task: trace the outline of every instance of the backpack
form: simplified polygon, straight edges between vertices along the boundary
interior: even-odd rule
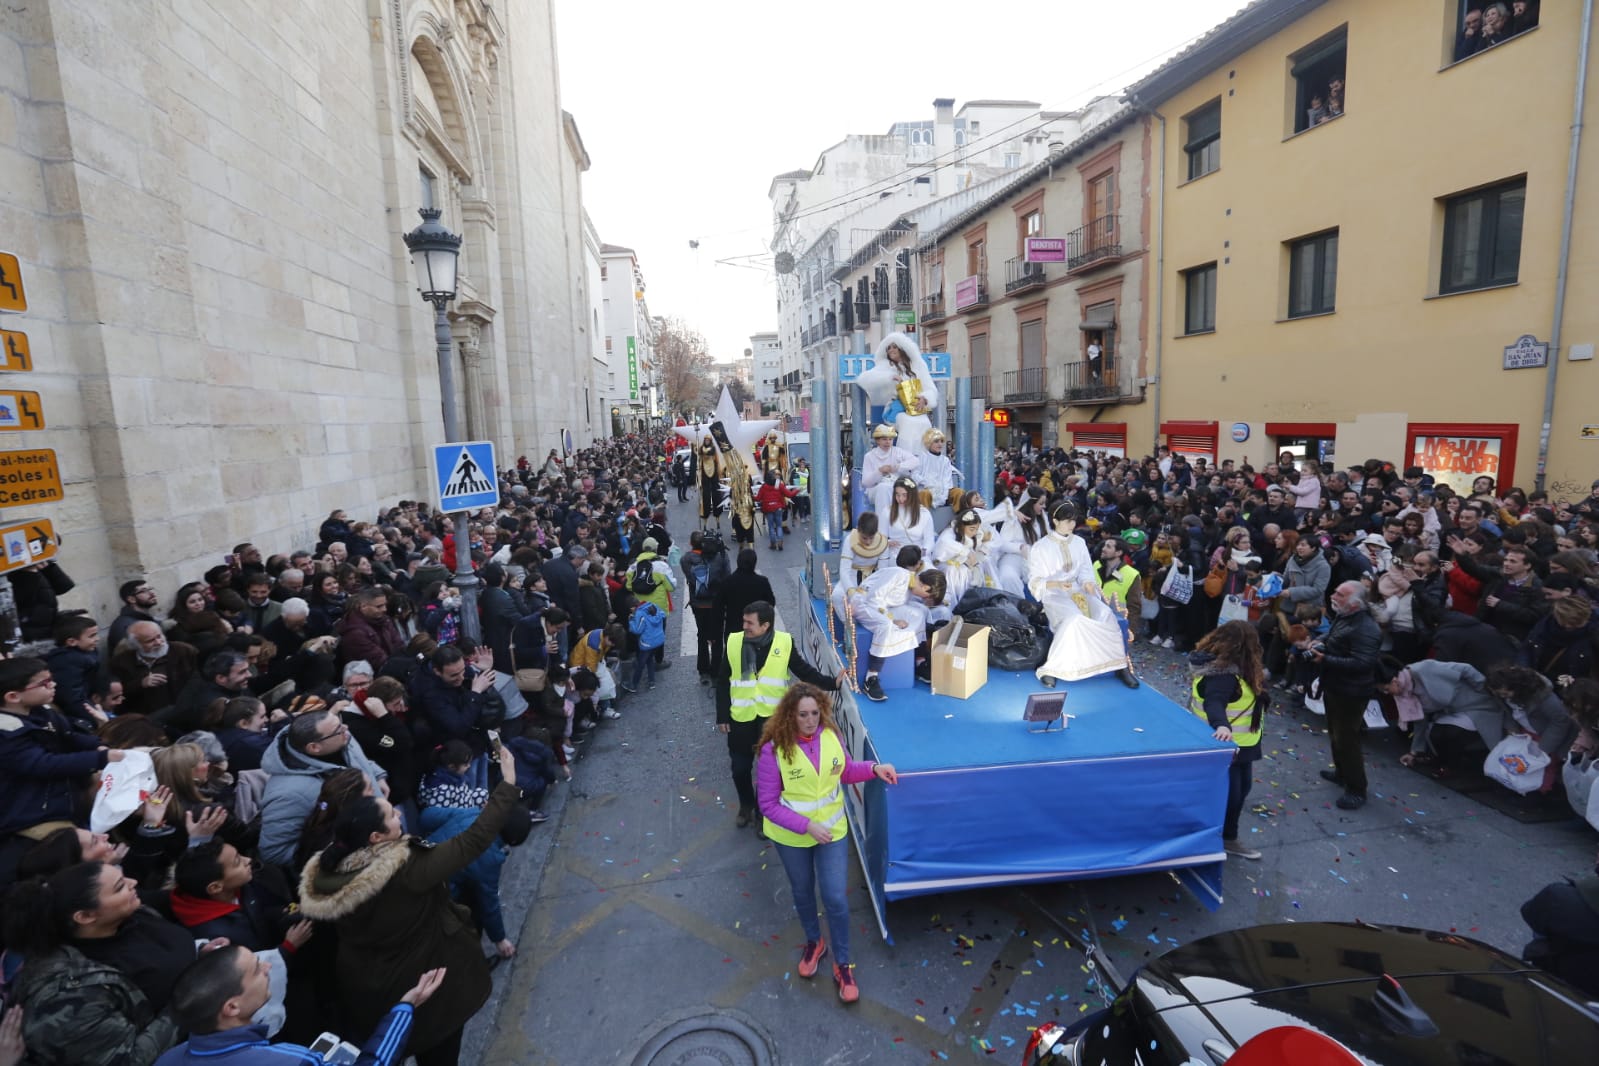
[[[697,561],[691,564],[690,570],[691,578],[691,598],[698,600],[709,599],[712,595],[710,575],[710,569],[704,555],[700,553]]]
[[[652,564],[649,560],[641,560],[635,566],[634,571],[629,583],[630,590],[639,596],[646,596],[656,590],[657,583]]]

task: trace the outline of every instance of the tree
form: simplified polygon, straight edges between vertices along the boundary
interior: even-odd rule
[[[706,380],[710,373],[711,360],[706,339],[679,317],[670,316],[660,321],[655,337],[655,356],[659,380],[664,390],[668,411],[679,413],[695,410],[699,404]]]

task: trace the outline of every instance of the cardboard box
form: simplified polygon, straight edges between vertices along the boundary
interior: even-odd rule
[[[988,679],[988,655],[990,627],[965,624],[957,614],[950,623],[933,635],[930,641],[933,694],[967,699],[984,686]]]

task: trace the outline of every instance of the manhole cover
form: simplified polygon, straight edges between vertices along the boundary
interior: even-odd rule
[[[769,1038],[748,1021],[731,1012],[699,1012],[670,1021],[646,1038],[632,1062],[632,1066],[777,1066]]]

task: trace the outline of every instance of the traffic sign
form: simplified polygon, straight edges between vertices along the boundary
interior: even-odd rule
[[[65,498],[55,451],[51,449],[31,449],[23,451],[0,452],[0,507],[11,507],[20,505],[58,502]]]
[[[50,520],[36,519],[0,526],[0,573],[6,573],[55,558],[57,554],[57,542]]]
[[[0,330],[0,371],[10,371],[25,372],[34,370],[27,334],[17,331]]]
[[[500,499],[493,446],[491,441],[440,444],[434,447],[435,482],[440,509],[447,513],[498,505]]]
[[[0,432],[44,429],[46,425],[38,392],[13,390],[0,390]]]
[[[0,252],[0,312],[19,313],[27,312],[27,303],[21,266],[17,256],[8,252]]]

